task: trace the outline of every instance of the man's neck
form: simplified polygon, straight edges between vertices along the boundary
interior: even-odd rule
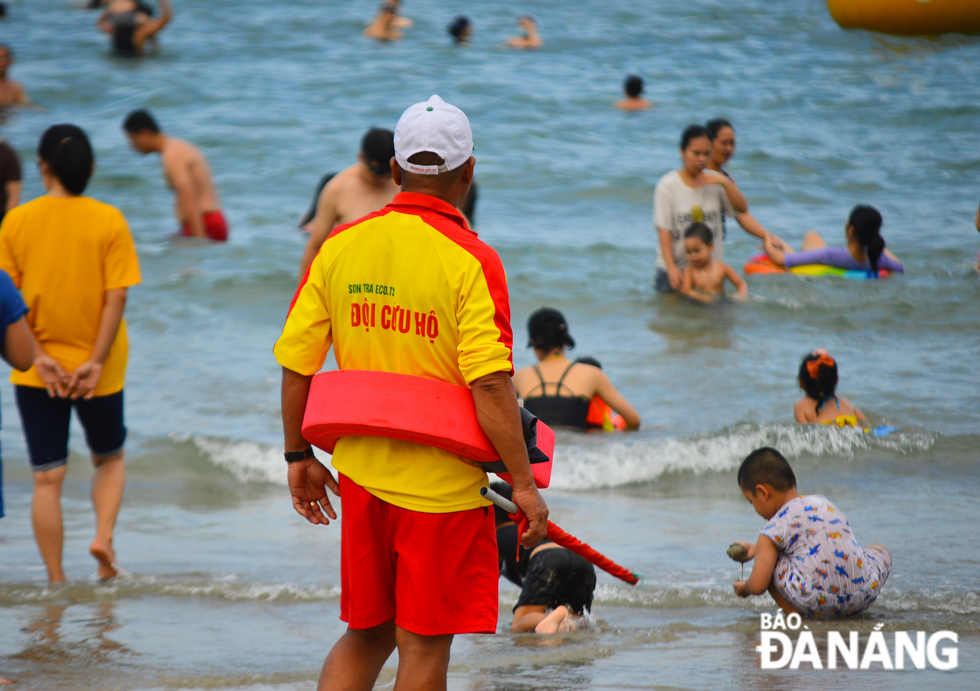
[[[458,207],[459,199],[449,199],[449,193],[443,193],[427,188],[422,187],[412,188],[407,187],[403,184],[400,189],[401,192],[409,193],[422,194],[434,197],[441,200],[454,207]]]

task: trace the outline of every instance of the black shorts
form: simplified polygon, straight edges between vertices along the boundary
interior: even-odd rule
[[[75,408],[86,435],[86,440],[93,456],[97,458],[111,457],[122,451],[127,433],[123,416],[123,392],[86,400],[82,399],[74,400],[48,397],[47,389],[15,385],[15,396],[27,443],[31,463],[33,471],[48,471],[66,464],[67,459],[71,410]]]
[[[672,293],[674,290],[670,282],[669,275],[667,271],[663,269],[656,269],[655,276],[655,287],[658,292],[663,293]]]
[[[521,594],[514,608],[530,605],[543,605],[551,609],[564,605],[576,614],[581,614],[585,610],[591,610],[596,582],[596,576],[594,566],[582,557],[564,548],[549,548],[541,551],[531,557]]]

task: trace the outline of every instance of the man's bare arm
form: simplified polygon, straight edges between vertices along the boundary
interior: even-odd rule
[[[202,213],[190,170],[192,163],[189,157],[180,152],[166,152],[161,159],[166,174],[177,196],[177,206],[181,216],[181,220],[189,225],[193,236],[205,239],[206,233]]]
[[[531,548],[543,539],[547,531],[548,508],[535,486],[530,467],[516,394],[508,374],[503,372],[497,372],[475,379],[471,385],[479,424],[498,452],[513,481],[513,500],[529,519],[529,530],[520,537],[525,548]]]
[[[301,259],[299,273],[300,281],[304,277],[320,248],[331,232],[338,219],[336,186],[331,188],[332,179],[324,188],[320,196],[308,240]]]
[[[21,182],[19,181],[6,182],[5,188],[7,199],[5,212],[8,212],[19,204],[19,200],[21,187]]]

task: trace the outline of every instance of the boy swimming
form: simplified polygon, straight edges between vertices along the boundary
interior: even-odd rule
[[[694,222],[684,231],[685,247],[688,264],[683,273],[681,292],[688,297],[704,302],[712,302],[724,294],[724,283],[726,278],[734,284],[738,291],[737,297],[743,300],[747,293],[747,285],[731,266],[713,257],[714,244],[712,230],[702,222]]]
[[[761,448],[751,453],[739,468],[737,479],[742,492],[758,514],[769,521],[760,533],[756,546],[742,542],[754,564],[750,577],[732,585],[741,598],[768,592],[785,613],[824,618],[853,615],[865,611],[877,598],[890,573],[892,560],[889,550],[881,544],[871,544],[865,549],[858,543],[844,514],[825,497],[818,495],[801,495],[797,492],[795,475],[785,458],[774,448]]]
[[[807,355],[801,363],[798,375],[799,386],[807,395],[793,406],[795,421],[802,424],[815,423],[830,425],[836,424],[840,429],[846,426],[868,428],[868,419],[849,400],[836,396],[836,386],[838,382],[838,369],[835,361],[825,349],[818,349]]]

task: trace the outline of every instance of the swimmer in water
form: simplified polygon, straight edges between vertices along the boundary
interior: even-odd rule
[[[464,16],[457,16],[448,27],[449,34],[453,37],[454,41],[457,45],[468,46],[470,38],[473,32],[470,20]]]
[[[529,347],[533,347],[538,363],[531,367],[525,367],[515,373],[512,380],[518,396],[524,399],[524,407],[549,426],[585,431],[592,398],[597,395],[626,421],[627,429],[638,429],[641,423],[640,416],[618,391],[602,370],[589,364],[571,362],[565,355],[566,348],[573,348],[575,343],[570,334],[564,317],[557,309],[541,308],[533,313],[528,319]]]
[[[687,228],[684,235],[686,255],[688,260],[682,279],[681,293],[693,299],[703,302],[713,302],[724,295],[724,283],[727,278],[737,287],[737,299],[744,299],[747,294],[747,285],[731,266],[713,257],[714,246],[712,232],[705,224],[696,221]]]
[[[629,111],[653,108],[654,104],[641,96],[643,89],[643,81],[641,77],[634,75],[629,75],[624,84],[624,88],[625,98],[614,103],[614,107]]]
[[[804,235],[801,252],[797,252],[774,236],[770,235],[764,241],[766,253],[774,264],[788,269],[799,265],[818,264],[848,270],[867,271],[872,277],[878,277],[880,269],[898,273],[904,273],[904,266],[885,246],[885,242],[880,233],[882,222],[881,214],[873,207],[859,204],[853,208],[845,225],[846,247],[830,247],[817,232],[809,231]]]
[[[582,615],[591,610],[596,582],[595,568],[589,561],[545,538],[530,550],[519,547],[518,527],[504,510],[494,505],[499,568],[501,574],[522,589],[513,613],[511,632],[547,634],[574,632],[582,622]],[[510,500],[514,489],[502,481],[491,483],[491,489]],[[518,547],[521,555],[518,561]]]
[[[362,33],[363,36],[383,42],[389,42],[399,40],[404,36],[399,28],[411,26],[411,21],[397,16],[398,4],[389,0],[385,0],[380,7],[378,12]]]
[[[391,171],[391,161],[394,156],[394,135],[389,129],[371,128],[363,136],[357,162],[334,176],[324,187],[320,194],[307,243],[300,262],[299,275],[302,280],[324,241],[336,226],[350,223],[383,208],[393,201],[400,188],[393,181]]]
[[[543,45],[543,41],[540,36],[535,18],[530,15],[525,14],[518,16],[517,23],[518,28],[522,30],[523,34],[510,37],[504,45],[508,47],[519,49],[538,49]]]
[[[23,86],[18,82],[7,78],[8,71],[14,61],[13,51],[8,45],[0,44],[0,108],[5,108],[13,106],[30,106],[30,101]]]
[[[818,349],[807,355],[801,363],[798,374],[798,384],[807,395],[794,405],[794,416],[797,423],[803,424],[816,423],[841,427],[847,426],[856,427],[860,424],[862,428],[868,427],[868,420],[850,401],[835,394],[838,381],[838,369],[835,361],[825,349]]]
[[[188,237],[206,238],[216,241],[227,241],[228,229],[212,179],[210,167],[204,155],[191,143],[164,134],[148,111],[141,109],[129,113],[124,122],[123,127],[133,149],[142,154],[159,153],[164,174],[168,184],[175,192],[175,213],[182,226],[178,234]]]
[[[160,18],[152,18],[152,8],[137,0],[111,0],[97,22],[97,27],[112,37],[113,52],[118,56],[133,57],[143,54],[146,42],[156,36],[169,22],[173,14],[170,0],[160,0]]]
[[[979,233],[980,231],[980,207],[978,207],[977,213],[975,219],[975,225]],[[978,258],[976,268],[980,272],[980,254],[978,254]]]

